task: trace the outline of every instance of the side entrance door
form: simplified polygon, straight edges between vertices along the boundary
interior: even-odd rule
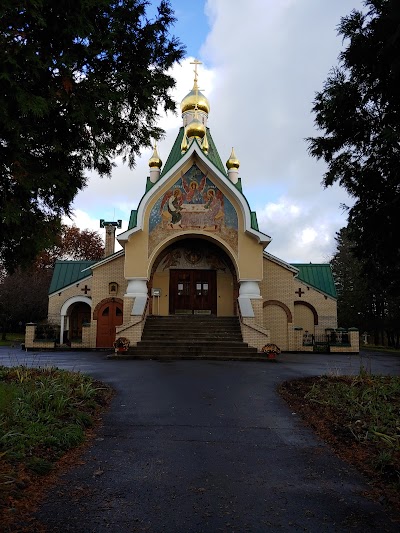
[[[216,271],[212,270],[170,270],[170,314],[216,314],[217,310],[216,275]]]
[[[123,321],[123,310],[122,305],[118,302],[108,301],[101,306],[98,313],[97,326],[97,333],[96,346],[99,348],[111,348],[115,339],[116,331],[116,326],[122,325]]]

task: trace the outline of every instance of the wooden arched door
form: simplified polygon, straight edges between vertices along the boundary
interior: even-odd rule
[[[115,339],[116,331],[116,326],[122,325],[123,321],[123,308],[121,303],[114,301],[107,301],[98,309],[97,320],[97,331],[96,348],[111,348]]]

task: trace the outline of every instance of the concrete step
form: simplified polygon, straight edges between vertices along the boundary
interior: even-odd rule
[[[185,347],[170,346],[162,348],[152,347],[148,346],[144,347],[138,345],[138,346],[130,348],[126,354],[155,356],[158,355],[162,356],[165,355],[179,357],[183,357],[187,355],[204,355],[224,355],[231,356],[229,355],[253,354],[257,354],[257,349],[250,347],[235,347],[225,348],[197,346]]]
[[[250,347],[243,340],[238,317],[217,317],[198,315],[176,315],[167,317],[153,316],[147,317],[143,332],[141,341],[124,353],[112,353],[107,357],[118,359],[158,359],[162,360],[181,359],[250,360],[264,360],[265,356],[260,355],[256,348]]]
[[[187,339],[189,338],[201,340],[204,339],[228,339],[241,340],[242,336],[240,332],[233,331],[231,332],[220,331],[200,332],[192,332],[194,331],[187,332],[177,331],[179,332],[169,331],[149,330],[146,328],[143,333],[142,339],[154,339],[159,338],[160,340],[165,339]]]
[[[175,346],[179,348],[196,346],[199,347],[229,347],[233,348],[238,347],[248,347],[248,344],[243,342],[242,340],[222,339],[215,339],[211,340],[207,339],[202,340],[189,338],[185,339],[143,339],[137,345],[143,347],[151,346],[149,347],[159,348]]]

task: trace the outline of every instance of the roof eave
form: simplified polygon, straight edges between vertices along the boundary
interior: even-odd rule
[[[86,281],[92,278],[92,274],[90,274],[85,277],[75,281],[50,293],[48,295],[49,298],[57,294],[61,294],[64,291],[75,286],[80,284],[81,282]],[[85,269],[81,271],[83,272],[84,270],[88,270],[89,269]]]

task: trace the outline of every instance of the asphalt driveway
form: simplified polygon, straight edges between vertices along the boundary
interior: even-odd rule
[[[84,455],[81,464],[63,476],[38,511],[37,518],[52,532],[220,532],[309,531],[313,532],[376,531],[399,531],[399,525],[392,522],[381,506],[362,496],[369,487],[360,475],[336,457],[302,422],[296,413],[292,412],[276,392],[276,385],[286,379],[331,372],[344,374],[357,373],[361,364],[373,372],[400,375],[400,357],[371,354],[366,356],[282,354],[277,362],[254,363],[250,362],[182,361],[167,362],[147,361],[108,361],[103,353],[26,353],[16,349],[0,348],[0,364],[52,365],[87,373],[112,385],[117,393],[94,444]]]

